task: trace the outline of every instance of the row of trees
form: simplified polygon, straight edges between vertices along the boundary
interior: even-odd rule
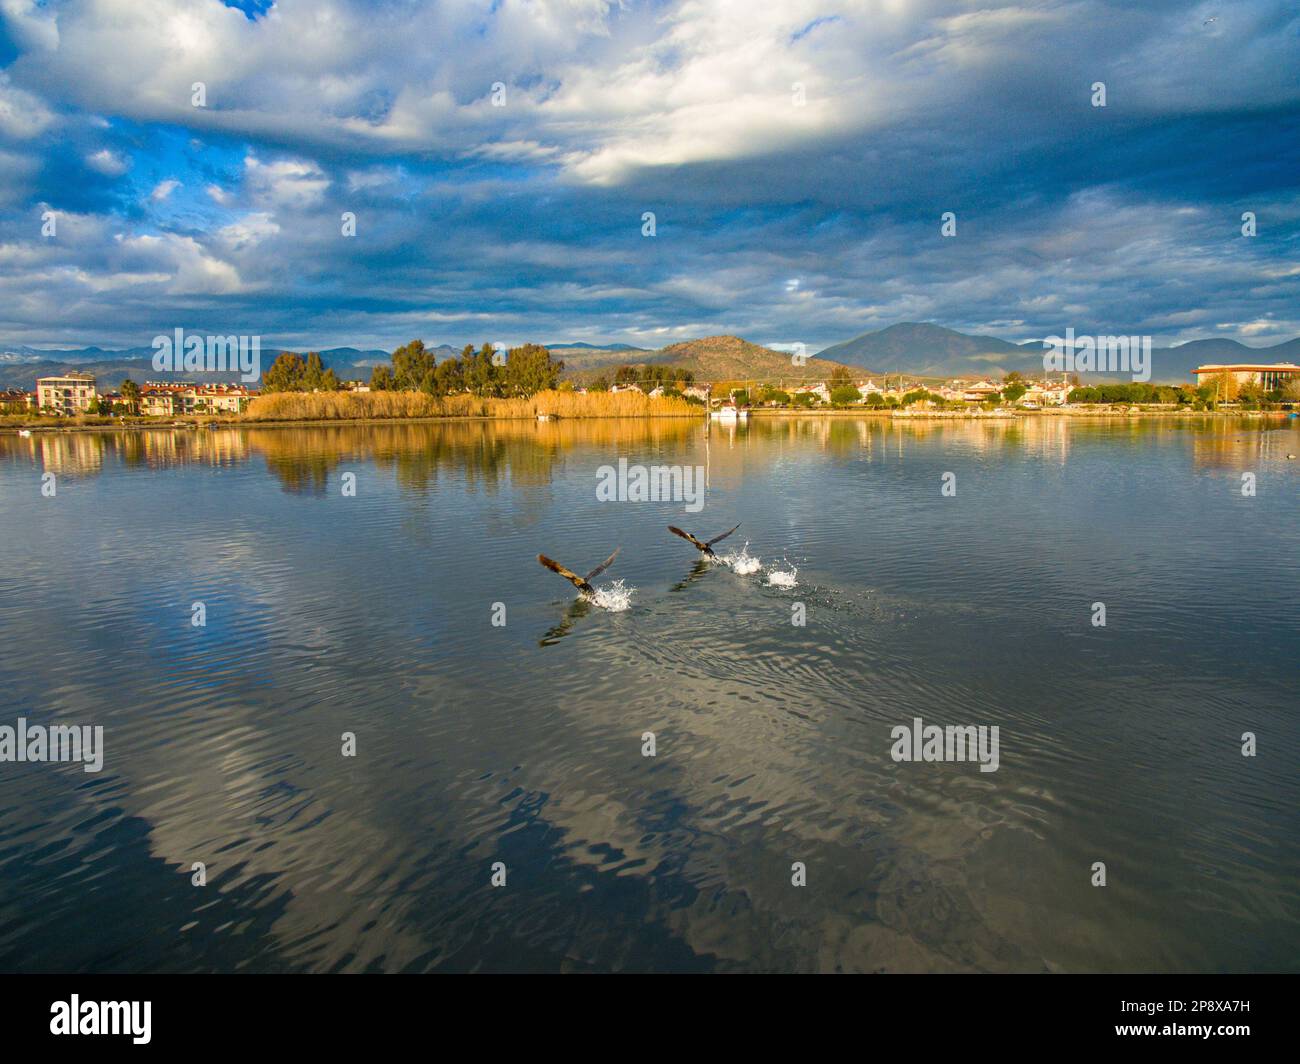
[[[262,392],[307,392],[340,390],[342,386],[332,368],[325,368],[318,352],[309,352],[305,360],[300,355],[290,352],[282,352],[263,376]]]
[[[564,365],[562,361],[553,359],[545,347],[533,343],[501,352],[486,342],[477,352],[472,345],[466,345],[459,357],[450,357],[438,363],[421,340],[415,340],[393,351],[390,366],[376,366],[372,372],[370,386],[372,391],[421,391],[434,396],[444,396],[466,392],[482,397],[526,398],[539,391],[556,388]]]
[[[459,356],[437,361],[421,340],[414,340],[394,350],[389,365],[374,366],[369,383],[372,391],[421,391],[436,397],[467,392],[484,397],[527,397],[538,391],[556,387],[564,363],[551,358],[546,348],[532,344],[500,352],[488,343],[476,352],[473,345],[467,345]],[[267,392],[330,392],[340,390],[343,386],[333,370],[324,366],[319,353],[309,352],[305,358],[292,352],[282,352],[263,376],[262,391]]]
[[[669,390],[694,383],[694,372],[684,367],[668,365],[646,365],[624,364],[615,369],[612,384],[617,385],[638,384],[648,391],[657,386]],[[608,391],[611,386],[611,378],[603,372],[586,385],[588,391]]]

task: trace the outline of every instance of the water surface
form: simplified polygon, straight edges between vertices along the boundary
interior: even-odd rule
[[[105,768],[0,764],[0,969],[28,971],[251,970],[1238,971],[1300,968],[1300,796],[1296,683],[1300,604],[1300,430],[1274,420],[931,422],[806,417],[722,429],[684,420],[143,431],[0,437],[0,720],[103,725]],[[927,723],[1000,726],[1000,767],[894,762],[890,730],[919,716]],[[618,460],[706,467],[706,504],[597,502],[597,470]],[[742,529],[723,545],[798,574],[793,589],[703,563],[667,524],[712,536],[739,521]],[[623,553],[598,583],[635,588],[626,612],[600,610],[534,561],[539,550],[585,572],[619,545]],[[1244,731],[1257,734],[1258,757],[1241,756]],[[357,757],[340,756],[344,732],[356,734]],[[507,886],[490,886],[493,862],[505,863]],[[806,865],[807,887],[791,886],[793,862]],[[643,732],[655,733],[657,756],[642,757]],[[207,865],[207,886],[191,885],[193,863]],[[39,493],[44,472],[55,473],[55,498]],[[1255,497],[1241,495],[1242,473],[1256,474]]]

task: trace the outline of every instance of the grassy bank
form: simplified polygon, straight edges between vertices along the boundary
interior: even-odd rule
[[[480,398],[466,394],[437,398],[421,392],[355,392],[309,393],[287,392],[262,395],[253,401],[242,419],[246,421],[378,420],[416,418],[459,418],[470,417],[534,419],[540,414],[566,418],[665,416],[702,417],[703,408],[676,397],[651,398],[637,391],[580,394],[564,391],[543,391],[524,399]]]

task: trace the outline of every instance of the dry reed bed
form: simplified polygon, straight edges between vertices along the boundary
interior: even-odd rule
[[[676,397],[651,398],[638,392],[576,394],[572,392],[544,391],[524,399],[503,399],[458,395],[439,398],[419,392],[270,393],[254,399],[243,418],[250,421],[274,421],[477,417],[534,419],[540,414],[569,418],[665,416],[703,416],[703,409]]]

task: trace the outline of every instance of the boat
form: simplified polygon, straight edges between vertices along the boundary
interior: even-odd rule
[[[712,418],[727,422],[734,423],[740,421],[747,421],[749,414],[747,409],[737,407],[734,403],[726,403],[710,412]]]
[[[21,437],[26,438],[30,438],[32,434],[30,430],[26,429],[19,429],[18,434]]]

